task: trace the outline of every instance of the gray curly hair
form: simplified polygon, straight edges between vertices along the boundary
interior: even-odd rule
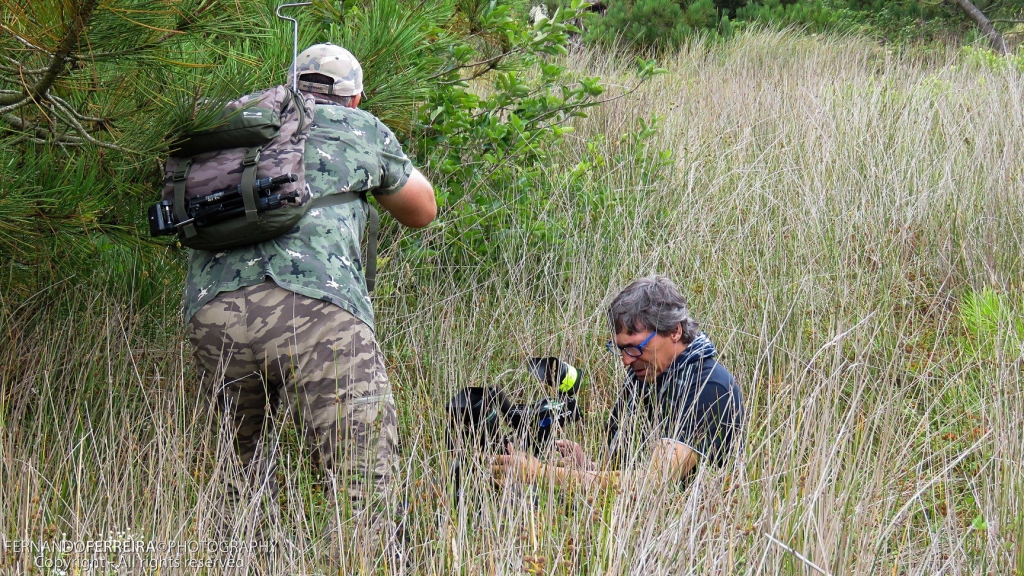
[[[609,306],[608,317],[610,324],[615,333],[625,332],[630,333],[649,330],[655,331],[664,336],[671,334],[678,326],[682,326],[682,341],[686,344],[693,341],[699,330],[698,324],[689,313],[687,301],[680,293],[675,284],[665,276],[653,275],[633,282],[624,288],[614,299]]]

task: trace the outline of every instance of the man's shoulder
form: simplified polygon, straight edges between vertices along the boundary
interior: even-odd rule
[[[385,150],[394,145],[395,139],[393,132],[375,116],[367,111],[335,105],[318,105],[314,126],[310,133],[307,145],[322,149],[330,153],[330,148],[337,148],[349,150],[360,150],[367,152]]]
[[[371,129],[376,131],[382,123],[376,116],[364,110],[337,105],[330,105],[318,104],[315,109],[315,117],[317,121],[314,130],[326,129],[331,130],[359,130]]]
[[[702,370],[705,381],[712,385],[726,388],[730,388],[736,385],[735,379],[729,370],[716,358],[709,362],[706,362]]]
[[[732,403],[742,405],[743,397],[740,388],[735,379],[728,369],[716,360],[705,365],[701,375],[701,384],[698,388],[697,395],[697,402],[701,404],[716,404],[727,398]]]

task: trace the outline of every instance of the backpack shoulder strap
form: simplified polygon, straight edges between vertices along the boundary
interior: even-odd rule
[[[195,224],[189,216],[185,208],[185,202],[186,182],[192,166],[192,157],[180,162],[177,167],[172,176],[173,184],[173,202],[172,207],[175,216],[179,222],[186,238],[191,238],[197,235]]]
[[[368,220],[367,235],[365,276],[367,291],[372,293],[374,289],[377,269],[377,244],[379,229],[379,213],[373,206],[366,202],[368,210]]]

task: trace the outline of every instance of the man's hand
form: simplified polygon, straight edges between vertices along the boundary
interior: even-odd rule
[[[515,450],[511,444],[508,447],[508,454],[494,456],[492,463],[492,474],[496,483],[500,485],[516,481],[528,483],[537,479],[541,472],[543,465],[538,459],[524,452]]]
[[[592,471],[597,469],[597,465],[587,454],[580,444],[570,440],[560,439],[555,441],[555,446],[564,461],[572,468]]]
[[[616,488],[619,482],[619,473],[615,471],[599,471],[578,444],[565,440],[558,451],[567,450],[571,457],[579,457],[578,462],[585,465],[589,464],[593,468],[585,469],[573,466],[568,467],[545,465],[537,458],[508,446],[508,454],[495,456],[492,460],[492,473],[494,481],[501,486],[516,481],[526,483],[535,481],[542,476],[549,477],[557,485],[564,488],[571,487],[578,487],[588,490],[599,488]]]

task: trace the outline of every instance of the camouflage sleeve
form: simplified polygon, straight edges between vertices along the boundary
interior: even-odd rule
[[[400,143],[391,130],[376,117],[379,152],[378,153],[382,175],[380,187],[372,191],[376,195],[386,195],[395,193],[404,186],[412,172],[413,166],[411,161],[404,152]]]

